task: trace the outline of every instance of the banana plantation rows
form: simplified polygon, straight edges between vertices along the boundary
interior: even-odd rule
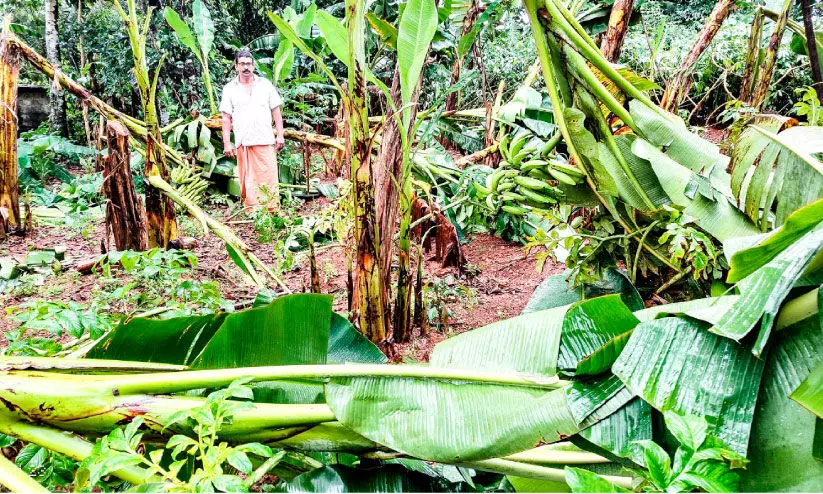
[[[350,0],[5,0],[0,12],[0,492],[822,492],[823,477],[823,3],[810,0],[405,0],[399,2]]]

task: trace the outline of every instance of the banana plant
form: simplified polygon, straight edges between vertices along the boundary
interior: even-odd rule
[[[181,18],[179,14],[170,7],[165,7],[164,16],[169,26],[173,29],[178,40],[185,46],[191,50],[200,63],[203,71],[203,79],[209,102],[211,114],[216,115],[217,111],[209,68],[209,58],[213,45],[215,28],[208,8],[202,0],[195,0],[192,7],[192,23],[196,37],[187,23]]]
[[[622,203],[648,215],[666,205],[675,206],[696,219],[698,226],[720,241],[755,233],[780,226],[791,211],[820,197],[820,163],[813,155],[816,143],[823,134],[815,128],[804,134],[805,146],[753,130],[760,138],[741,139],[733,151],[734,175],[725,173],[730,161],[717,146],[690,132],[682,120],[653,104],[639,83],[605,59],[580,24],[561,2],[550,0],[543,4],[534,0],[526,3],[555,120],[573,163],[585,173],[588,186],[602,205],[631,236],[640,227],[616,205]],[[672,267],[666,257],[640,240],[639,247],[649,252],[665,265]],[[770,174],[771,167],[757,167],[760,162],[777,164],[777,174]],[[788,169],[796,181],[784,181]],[[804,187],[792,187],[792,183],[803,183]],[[802,132],[789,130],[784,136]],[[614,117],[611,124],[604,116]]]

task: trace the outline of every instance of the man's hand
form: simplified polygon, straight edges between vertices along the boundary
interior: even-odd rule
[[[284,136],[281,135],[276,137],[275,142],[275,149],[276,151],[280,151],[285,145],[285,141]]]
[[[224,155],[230,158],[234,158],[236,157],[236,153],[235,149],[232,144],[228,143],[230,144],[224,144]]]

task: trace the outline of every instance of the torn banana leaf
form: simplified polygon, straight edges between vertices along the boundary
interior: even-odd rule
[[[691,132],[680,118],[670,114],[667,118],[652,110],[647,104],[634,100],[629,102],[630,113],[642,134],[644,138],[658,148],[666,148],[666,156],[694,173],[710,175],[711,171],[715,169],[725,170],[729,158],[721,154],[718,146]]]
[[[694,181],[696,176],[694,172],[670,158],[669,153],[664,153],[653,144],[638,137],[632,144],[632,150],[636,157],[649,161],[662,186],[672,203],[684,209],[685,213],[695,218],[695,223],[700,227],[722,242],[728,238],[752,235],[760,233],[753,223],[728,201],[722,192],[715,188],[711,188],[711,195],[698,192],[689,197],[687,190]]]
[[[740,454],[745,455],[764,363],[752,355],[748,350],[729,339],[707,332],[708,324],[693,319],[681,317],[668,317],[639,324],[634,330],[626,346],[612,368],[612,372],[621,379],[628,388],[660,411],[672,410],[682,414],[703,415],[709,423],[709,430]]]
[[[732,153],[732,174],[731,187],[739,206],[744,209],[747,215],[765,231],[773,225],[780,226],[797,209],[819,199],[823,194],[823,163],[815,156],[823,150],[823,129],[813,126],[793,127],[776,134],[757,125],[751,125],[743,131]]]
[[[777,230],[764,238],[760,235],[752,237],[753,243],[751,247],[731,252],[730,248],[724,243],[724,251],[730,258],[730,269],[727,276],[727,283],[735,283],[745,278],[768,263],[796,241],[814,228],[823,221],[823,198],[799,209],[790,215],[782,226]],[[739,243],[741,239],[732,239]]]
[[[777,313],[782,303],[815,255],[823,248],[823,225],[822,223],[793,243],[766,264],[739,282],[740,298],[721,318],[711,331],[725,337],[739,341],[749,333],[760,320],[760,331],[752,350],[755,355],[761,355],[766,347]]]
[[[823,333],[817,318],[809,318],[776,334],[768,352],[752,430],[748,455],[750,463],[742,476],[741,490],[747,492],[818,492],[823,491],[823,463],[816,461],[812,455],[815,431],[815,416],[796,402],[789,398],[789,394],[796,389],[815,367],[823,363]]]

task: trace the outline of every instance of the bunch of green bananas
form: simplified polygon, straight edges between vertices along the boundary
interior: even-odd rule
[[[504,160],[500,162],[499,168],[487,176],[485,184],[474,183],[479,197],[484,198],[488,206],[495,211],[499,208],[512,216],[521,216],[530,211],[538,213],[544,211],[564,197],[564,192],[556,185],[560,183],[572,186],[582,183],[586,177],[582,171],[557,159],[542,159],[548,156],[556,143],[552,139],[538,147],[531,143],[527,144],[530,133],[522,133],[509,142],[508,134],[501,140],[499,148]]]
[[[204,199],[205,192],[210,184],[209,180],[204,179],[198,170],[192,165],[186,163],[170,170],[170,177],[172,181],[176,186],[178,193],[183,197],[197,204],[201,204]]]

